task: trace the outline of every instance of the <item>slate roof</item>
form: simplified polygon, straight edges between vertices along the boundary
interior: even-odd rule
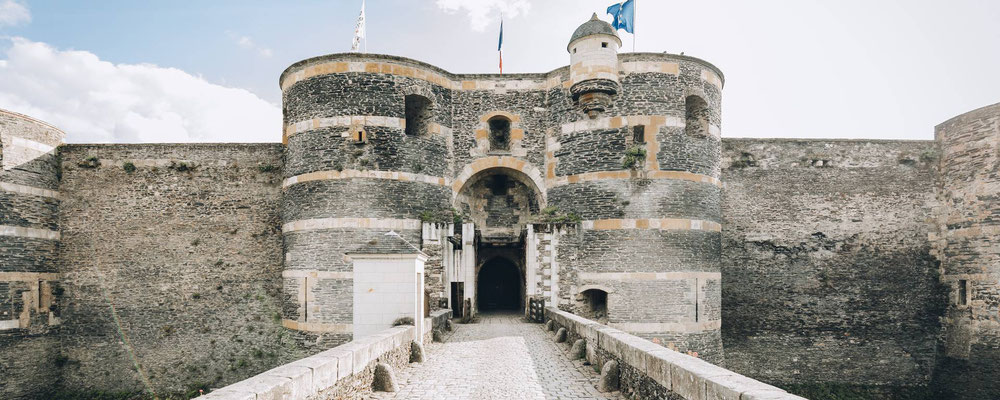
[[[578,27],[574,32],[569,42],[570,44],[578,39],[588,36],[598,34],[611,35],[618,39],[620,44],[620,39],[615,31],[610,24],[598,18],[596,13],[594,13],[591,19]]]

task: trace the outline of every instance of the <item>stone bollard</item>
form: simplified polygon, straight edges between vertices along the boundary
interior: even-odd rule
[[[394,392],[398,389],[396,387],[393,369],[390,365],[383,363],[378,363],[375,368],[374,377],[372,385],[372,390],[378,392]]]
[[[617,362],[612,360],[604,364],[601,370],[601,374],[597,389],[601,392],[611,392],[619,389],[619,366]]]
[[[550,320],[546,322],[545,326],[545,330],[548,331],[553,331],[554,329],[554,324],[552,320]]]
[[[573,359],[577,359],[584,358],[586,354],[586,341],[583,339],[578,339],[573,343],[570,354]]]
[[[433,342],[443,342],[444,337],[443,336],[443,330],[441,329],[434,329],[432,332],[432,338]]]
[[[556,338],[555,339],[556,343],[562,343],[566,341],[567,339],[567,332],[565,328],[559,328],[559,329],[556,334]]]
[[[451,319],[449,319],[445,321],[444,326],[445,330],[450,332],[453,331],[454,328],[453,323]]]
[[[411,342],[411,348],[409,362],[412,363],[420,363],[424,362],[424,350],[423,346],[419,343],[414,341],[415,342]]]

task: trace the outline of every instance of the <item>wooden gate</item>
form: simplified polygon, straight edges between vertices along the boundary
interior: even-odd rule
[[[538,299],[533,298],[529,300],[529,318],[530,322],[543,323],[544,321],[545,301],[544,298]]]

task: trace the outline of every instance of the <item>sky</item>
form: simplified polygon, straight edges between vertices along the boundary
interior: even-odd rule
[[[281,139],[281,98],[277,77],[288,65],[308,57],[349,51],[361,0],[292,1],[224,0],[202,1],[60,1],[0,0],[0,108],[28,114],[64,129],[71,143],[204,142],[275,142]],[[680,53],[705,59],[723,70],[726,80],[723,96],[723,137],[933,139],[933,127],[955,115],[1000,101],[1000,0],[754,0],[637,0],[635,51]],[[547,72],[569,63],[566,45],[573,30],[594,12],[607,21],[611,17],[601,12],[614,0],[371,0],[367,2],[367,52],[411,57],[457,73],[494,73],[498,67],[496,47],[500,13],[504,15],[504,73]],[[621,31],[625,51],[632,51],[633,35]]]

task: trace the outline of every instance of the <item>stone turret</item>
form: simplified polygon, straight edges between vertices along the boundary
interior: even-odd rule
[[[579,26],[574,32],[567,47],[571,59],[570,66],[571,93],[580,108],[591,118],[595,118],[611,106],[612,96],[619,92],[620,87],[618,75],[618,57],[617,52],[621,45],[620,39],[610,24],[597,18],[596,12],[590,20]]]

